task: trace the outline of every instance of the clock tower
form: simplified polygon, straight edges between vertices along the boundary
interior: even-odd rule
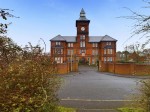
[[[90,20],[87,19],[85,13],[84,9],[82,7],[80,14],[80,16],[78,20],[76,20],[77,34],[77,36],[82,35],[80,34],[87,36],[89,35],[89,26]]]
[[[76,20],[77,34],[77,38],[76,38],[78,46],[79,46],[77,50],[78,52],[79,50],[78,55],[78,56],[82,58],[82,60],[81,58],[82,62],[86,62],[86,58],[85,57],[87,53],[87,48],[89,40],[89,26],[90,20],[87,19],[85,13],[84,9],[82,7],[80,14],[80,16],[78,20]]]

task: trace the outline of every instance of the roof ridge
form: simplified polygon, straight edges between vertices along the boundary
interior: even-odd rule
[[[63,38],[63,36],[60,36],[65,40],[67,40]]]
[[[104,39],[106,35],[101,37],[103,38],[100,40],[100,41]]]

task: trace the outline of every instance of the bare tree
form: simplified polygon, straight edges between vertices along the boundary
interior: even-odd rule
[[[150,15],[146,15],[138,13],[128,8],[125,8],[132,12],[132,16],[126,16],[122,18],[130,19],[135,21],[135,24],[133,26],[133,33],[132,31],[133,35],[131,37],[136,35],[140,35],[142,39],[143,37],[148,39],[142,46],[141,48],[144,48],[148,43],[149,45],[150,39],[150,34],[149,36],[150,32]],[[150,80],[145,80],[147,81],[142,81],[142,83],[140,89],[140,93],[137,99],[139,99],[137,103],[139,107],[141,107],[144,111],[145,112],[150,112]],[[137,46],[131,46],[131,48],[137,56],[139,56],[139,52],[135,52],[135,51],[139,51],[139,45],[135,45]],[[150,0],[142,0],[148,5],[143,8],[147,8],[150,9]]]
[[[132,12],[132,16],[125,16],[122,18],[130,19],[135,21],[135,24],[133,26],[134,31],[133,29],[133,35],[131,36],[142,34],[142,38],[143,36],[150,37],[149,35],[150,31],[150,16],[148,15],[141,14],[134,11],[128,8],[125,8]],[[146,8],[150,8],[150,0],[143,0],[143,2],[144,2],[149,6],[143,7]]]

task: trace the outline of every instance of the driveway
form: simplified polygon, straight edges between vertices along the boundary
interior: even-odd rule
[[[80,112],[117,112],[113,109],[119,108],[117,107],[122,107],[124,103],[128,103],[130,102],[129,97],[133,94],[137,93],[136,87],[140,79],[134,78],[130,78],[120,77],[106,73],[98,72],[97,69],[98,68],[86,66],[80,66],[79,68],[79,72],[74,72],[67,75],[61,76],[63,79],[63,83],[58,93],[58,97],[61,99],[60,104],[61,105],[68,107],[78,108]]]

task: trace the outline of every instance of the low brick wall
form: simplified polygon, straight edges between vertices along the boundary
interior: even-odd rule
[[[106,63],[102,62],[100,65],[100,66],[99,70],[103,72],[109,72],[117,74],[127,75],[125,74],[132,75],[150,75],[150,65],[142,65],[131,63]]]
[[[107,67],[108,71],[113,73],[114,71],[114,64],[107,64],[108,68]]]
[[[62,64],[57,64],[57,70],[58,74],[65,74],[69,73],[69,71],[68,64],[66,63],[60,63]]]
[[[114,73],[119,74],[127,74],[134,75],[133,64],[127,64],[129,63],[125,64],[118,63],[114,64],[115,65],[114,70],[115,68]]]
[[[65,63],[57,64],[57,68],[58,74],[66,74],[70,72],[73,71],[71,72],[77,72],[78,70],[78,62],[73,62],[72,64],[70,63]],[[71,64],[72,66],[72,70],[71,69]]]
[[[101,63],[103,62],[99,63],[99,71],[106,72],[108,72],[108,64],[106,63]]]
[[[137,64],[136,66],[135,64],[135,74],[138,75],[150,75],[150,65],[141,65]]]

